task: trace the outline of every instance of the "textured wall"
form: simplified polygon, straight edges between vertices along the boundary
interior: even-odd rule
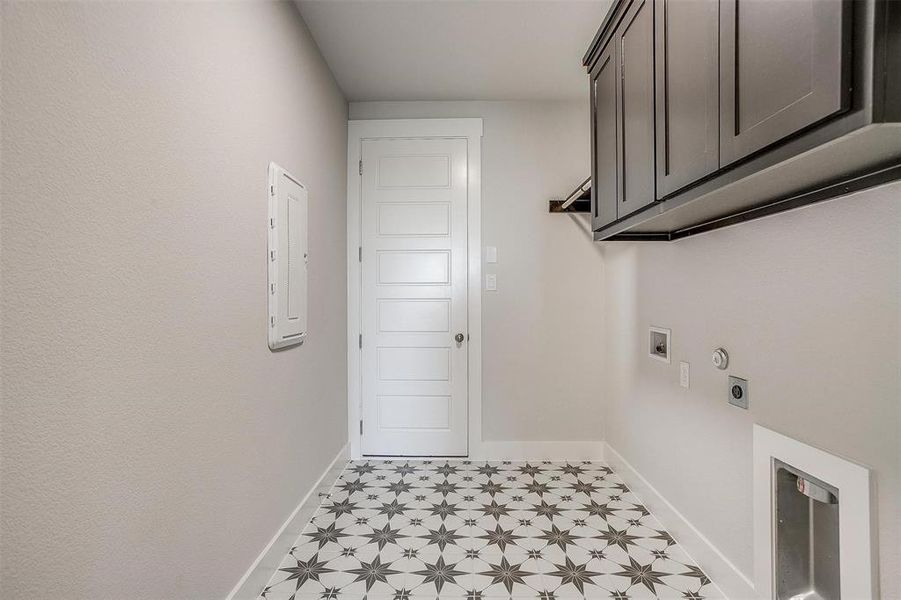
[[[483,264],[483,272],[498,275],[498,292],[482,292],[483,362],[483,439],[488,440],[602,440],[601,418],[596,395],[603,379],[598,359],[601,341],[597,333],[601,325],[602,271],[598,266],[599,247],[591,242],[585,220],[574,220],[568,215],[548,214],[548,199],[566,194],[588,176],[589,155],[588,102],[394,102],[350,103],[350,114],[353,119],[402,118],[482,117],[482,246],[498,246],[499,264]]]
[[[752,578],[752,425],[756,423],[873,468],[876,480],[883,599],[901,599],[901,378],[898,340],[901,335],[901,185],[897,183],[836,200],[673,243],[603,243],[607,313],[607,441],[744,573]],[[728,406],[726,376],[709,362],[711,351],[720,345],[730,352],[730,373],[749,379],[750,411]],[[673,363],[669,365],[647,358],[647,327],[653,324],[673,329]],[[691,362],[691,390],[679,387],[679,360]]]
[[[2,508],[0,594],[4,599],[83,598],[224,598],[346,440],[345,217],[346,104],[295,9],[290,3],[2,3]],[[310,333],[305,346],[271,354],[266,342],[266,168],[273,159],[310,186]]]

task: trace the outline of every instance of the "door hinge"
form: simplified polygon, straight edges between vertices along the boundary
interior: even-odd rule
[[[359,430],[361,437],[363,434],[363,422],[362,418],[359,422]]]
[[[363,255],[362,252],[362,247],[361,245],[358,249],[358,258],[359,262],[362,262]]]
[[[362,175],[363,173],[363,162],[361,159],[359,162],[359,174]]]
[[[363,346],[362,343],[362,334],[360,334],[358,340],[360,350]]]

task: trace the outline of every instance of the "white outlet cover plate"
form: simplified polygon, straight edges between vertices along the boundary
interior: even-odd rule
[[[686,362],[682,361],[680,364],[680,383],[681,387],[688,389],[690,386],[690,364]]]
[[[485,281],[486,291],[497,291],[497,278],[496,274],[487,274]]]

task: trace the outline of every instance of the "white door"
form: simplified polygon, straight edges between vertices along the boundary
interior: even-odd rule
[[[467,140],[455,138],[363,140],[362,145],[362,413],[363,423],[362,452],[369,455],[407,455],[466,456],[467,448]]]

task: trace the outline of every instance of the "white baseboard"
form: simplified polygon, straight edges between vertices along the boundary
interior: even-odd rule
[[[316,482],[299,503],[247,571],[228,595],[225,600],[256,600],[289,550],[302,532],[306,524],[314,514],[321,502],[320,493],[327,493],[335,483],[343,470],[348,457],[348,446],[345,444]]]
[[[513,461],[542,460],[603,460],[604,442],[600,441],[484,441],[471,450],[470,455],[466,457],[451,457],[446,460],[471,460],[492,461],[509,460]],[[441,457],[429,456],[398,456],[366,455],[353,457],[354,460],[378,459],[383,460],[445,460]]]
[[[731,600],[750,600],[756,598],[752,580],[742,572],[720,551],[634,468],[617,452],[610,445],[605,443],[604,456],[607,463],[673,537],[710,577],[714,584]]]
[[[471,460],[604,460],[604,442],[598,441],[482,441],[479,447],[475,448],[471,454]]]

